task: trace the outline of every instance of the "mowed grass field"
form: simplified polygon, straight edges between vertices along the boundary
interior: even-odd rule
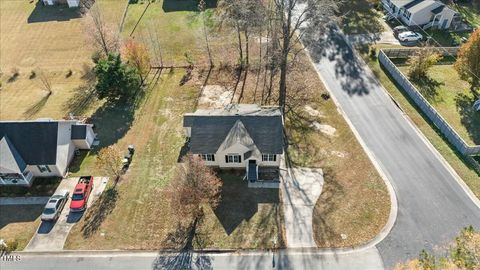
[[[91,69],[93,65],[91,58],[93,50],[86,41],[84,18],[80,16],[77,8],[70,9],[65,6],[45,6],[38,1],[0,0],[0,67],[2,71],[0,97],[0,119],[5,120],[23,119],[50,118],[58,119],[70,113],[85,115],[91,114],[98,104],[89,102],[84,105],[78,104],[78,100],[84,96],[85,91],[91,87],[92,83]],[[101,0],[97,2],[105,18],[108,23],[119,25],[127,2],[122,0]],[[41,80],[41,76],[47,77],[52,87],[52,94],[48,97],[48,92]],[[18,71],[18,76],[13,77],[14,71]]]

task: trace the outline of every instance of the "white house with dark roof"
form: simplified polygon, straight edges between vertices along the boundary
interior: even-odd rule
[[[0,121],[0,185],[31,185],[34,177],[62,177],[66,174],[68,166],[74,155],[75,150],[80,149],[90,149],[93,143],[95,136],[91,125],[81,123],[75,120],[37,120],[35,121]]]
[[[382,0],[383,6],[386,11],[408,26],[418,26],[424,29],[431,28],[445,29],[454,28],[461,22],[461,16],[442,2],[434,0]]]
[[[224,109],[206,110],[198,110],[193,113],[184,114],[184,126],[189,142],[189,149],[192,154],[200,155],[207,165],[222,168],[235,168],[246,169],[246,178],[252,182],[259,180],[259,172],[263,169],[278,169],[284,148],[283,131],[283,118],[279,107],[259,107],[258,105],[242,104],[227,105]]]

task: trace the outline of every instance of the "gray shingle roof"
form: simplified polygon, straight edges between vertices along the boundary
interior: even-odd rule
[[[438,14],[442,12],[445,7],[446,6],[442,4],[442,5],[439,6],[431,11],[433,14]]]
[[[56,163],[57,151],[58,122],[40,121],[27,121],[25,122],[0,122],[0,138],[7,136],[10,141],[13,145],[26,164],[33,165],[47,165]]]
[[[216,153],[221,144],[223,143],[230,131],[239,119],[257,147],[262,153],[279,154],[283,153],[283,125],[282,116],[279,114],[264,115],[260,114],[246,115],[195,115],[191,114],[184,117],[184,126],[191,127],[190,149],[192,153]]]
[[[88,126],[79,124],[77,125],[72,125],[71,135],[71,139],[73,140],[78,139],[85,139],[87,134],[87,127]]]
[[[13,173],[22,174],[25,169],[27,165],[26,164],[14,146],[10,141],[7,136],[3,136],[0,141],[0,172],[5,173]]]

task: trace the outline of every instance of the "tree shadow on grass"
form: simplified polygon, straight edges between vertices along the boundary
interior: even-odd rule
[[[85,84],[74,89],[74,95],[69,98],[65,104],[63,104],[63,110],[66,112],[71,113],[76,116],[84,114],[96,100],[96,95],[94,90],[94,86],[90,84]]]
[[[26,110],[23,114],[26,117],[24,118],[30,119],[34,117],[37,113],[39,113],[46,104],[51,95],[51,93],[48,93],[44,96],[38,101]]]
[[[131,127],[133,123],[136,106],[131,104],[120,102],[106,102],[103,106],[98,109],[90,118],[89,122],[95,125],[95,131],[100,142],[99,146],[93,149],[94,154],[102,148],[110,146],[114,144],[119,140],[124,137]]]
[[[188,11],[199,11],[198,8],[198,1],[196,0],[164,0],[162,6],[163,11],[167,13],[167,12]],[[217,7],[217,0],[206,0],[206,8],[208,9]]]
[[[473,108],[473,105],[476,99],[472,96],[467,95],[460,92],[455,98],[456,106],[461,118],[461,122],[468,132],[470,137],[476,145],[480,145],[480,113],[475,111]]]
[[[430,102],[435,103],[443,101],[439,98],[439,87],[445,84],[429,77],[422,77],[420,78],[410,78],[422,95],[422,96]]]
[[[204,255],[198,253],[194,253],[194,244],[198,249],[203,249],[210,242],[208,234],[201,234],[197,232],[197,228],[203,220],[203,218],[199,217],[192,222],[185,225],[179,222],[175,231],[169,233],[164,241],[164,245],[168,246],[172,246],[176,248],[180,247],[180,251],[173,253],[159,253],[159,254],[152,264],[152,269],[157,270],[164,269],[168,270],[185,269],[213,269],[212,264],[212,256]]]
[[[100,227],[103,222],[106,218],[114,209],[119,196],[117,190],[112,187],[104,191],[100,197],[89,210],[85,218],[85,221],[81,229],[83,237],[87,238],[94,234]]]
[[[214,211],[215,214],[222,225],[227,235],[231,235],[242,222],[250,220],[258,211],[258,205],[263,203],[274,204],[280,204],[279,189],[248,188],[247,183],[242,181],[241,177],[225,173],[218,174],[223,179],[223,184],[221,194],[221,201]]]

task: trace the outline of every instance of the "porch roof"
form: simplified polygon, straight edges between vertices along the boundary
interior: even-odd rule
[[[7,136],[4,136],[0,141],[0,173],[13,173],[22,174],[26,167],[26,164]]]

